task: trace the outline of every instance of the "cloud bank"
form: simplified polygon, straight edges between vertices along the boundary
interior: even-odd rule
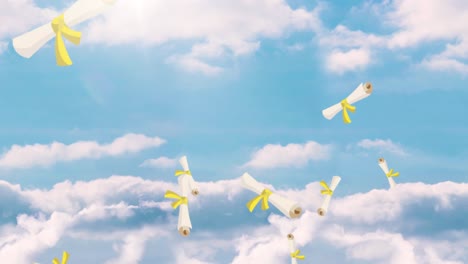
[[[101,259],[103,263],[186,263],[187,259],[193,258],[192,263],[259,263],[263,261],[274,264],[288,262],[287,234],[293,232],[301,252],[309,259],[331,263],[424,263],[465,263],[468,257],[468,249],[464,246],[468,240],[468,227],[464,218],[468,212],[468,184],[447,182],[431,185],[420,183],[399,184],[394,190],[375,190],[332,199],[327,217],[319,217],[315,211],[321,202],[320,187],[316,181],[299,190],[283,189],[276,191],[299,202],[306,211],[300,219],[292,220],[285,218],[276,210],[248,212],[244,204],[251,198],[250,193],[241,189],[239,179],[200,183],[201,195],[191,202],[190,211],[194,228],[189,238],[181,238],[176,230],[177,216],[163,196],[167,189],[177,190],[175,184],[158,181],[151,181],[131,176],[113,176],[105,179],[72,183],[67,181],[59,183],[49,190],[30,189],[24,191],[20,186],[0,181],[2,214],[0,232],[0,259],[20,264],[36,262],[46,263],[53,257],[44,253],[59,247],[66,247],[70,241],[85,241],[96,243],[102,250],[96,250],[93,256],[79,253],[83,249],[78,246],[68,249],[72,253],[73,261],[88,263]],[[111,251],[107,245],[113,245]]]

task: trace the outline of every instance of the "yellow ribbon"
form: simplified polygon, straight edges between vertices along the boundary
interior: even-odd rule
[[[306,259],[305,258],[305,256],[303,255],[298,255],[300,254],[300,250],[296,250],[295,252],[291,253],[291,257],[294,258],[302,260]]]
[[[262,210],[266,210],[269,209],[268,201],[269,197],[272,193],[269,189],[264,189],[261,194],[257,196],[251,200],[247,203],[247,208],[248,208],[250,212],[252,212],[259,202],[262,200],[262,204],[261,208]]]
[[[190,170],[185,171],[181,170],[177,170],[176,169],[175,176],[186,175],[184,174],[189,175],[191,176],[191,174]]]
[[[60,261],[56,258],[55,257],[52,261],[53,264],[59,264],[59,263],[63,264],[67,264],[69,256],[69,255],[65,250],[63,253],[61,262],[58,262]]]
[[[333,195],[333,192],[329,187],[325,181],[321,181],[320,184],[325,190],[321,190],[321,194],[326,195],[331,195],[329,196]]]
[[[177,200],[173,202],[172,203],[172,207],[175,209],[182,204],[188,204],[188,200],[187,197],[183,197],[174,192],[168,190],[165,194],[164,198],[175,199]]]
[[[394,172],[393,168],[392,170],[391,168],[388,173],[385,175],[388,177],[397,177],[399,176],[399,172]]]
[[[81,33],[73,30],[68,27],[65,23],[64,18],[64,14],[59,16],[52,20],[51,25],[54,32],[56,34],[55,49],[57,65],[62,66],[69,66],[73,64],[70,58],[64,42],[63,37],[64,37],[75,45],[79,45],[81,37]]]
[[[345,99],[341,101],[341,105],[343,109],[343,117],[344,123],[351,123],[351,120],[348,113],[348,110],[354,113],[356,109],[356,107],[349,104],[347,100],[348,99]]]

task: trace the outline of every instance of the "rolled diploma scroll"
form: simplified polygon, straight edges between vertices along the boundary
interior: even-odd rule
[[[321,206],[318,210],[319,215],[324,216],[327,212],[331,199],[331,195],[326,195],[323,202]],[[331,190],[334,192],[336,188],[341,180],[342,179],[338,176],[333,176],[330,186],[329,185],[330,190]]]
[[[186,204],[180,204],[179,208],[178,229],[180,234],[183,236],[188,236],[192,227],[189,212],[188,205]],[[185,197],[189,197],[187,196],[189,192],[188,185],[186,178],[180,178],[182,177],[186,177],[189,175],[183,175],[179,177],[179,185],[181,189],[181,196]]]
[[[346,99],[347,101],[350,105],[359,101],[371,95],[372,91],[372,84],[368,82],[364,84],[362,82]],[[327,119],[330,120],[337,114],[342,110],[341,102],[340,102],[322,111],[323,116]]]
[[[187,177],[188,181],[188,185],[193,195],[195,196],[199,194],[199,191],[198,186],[194,180],[192,175],[189,175],[185,174],[181,176],[189,176]],[[179,159],[179,163],[180,163],[184,171],[190,171],[188,163],[187,158],[188,157],[184,156]]]
[[[386,176],[389,172],[389,169],[386,160],[384,158],[380,158],[379,161],[379,166],[380,166],[382,170],[385,174]],[[395,187],[396,185],[395,181],[394,181],[393,177],[387,177],[390,187],[391,188]]]
[[[297,250],[296,247],[293,234],[288,234],[288,239],[290,251],[291,254],[295,252]],[[292,257],[291,258],[291,263],[293,264],[297,264],[297,259]]]
[[[272,204],[285,215],[290,218],[299,218],[302,213],[302,208],[295,202],[281,196],[273,192],[269,197],[268,201]],[[260,195],[265,188],[252,177],[248,173],[244,173],[241,178],[242,178],[242,183],[243,187]]]
[[[46,24],[13,39],[13,46],[17,53],[23,57],[28,58],[32,57],[36,52],[55,36],[55,35],[50,22]],[[108,7],[113,4],[116,0],[78,0],[68,9],[64,13],[64,22],[70,27],[74,26],[98,15],[104,11]]]

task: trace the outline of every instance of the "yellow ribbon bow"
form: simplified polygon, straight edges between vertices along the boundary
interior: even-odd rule
[[[181,205],[182,204],[188,204],[188,200],[187,197],[185,197],[181,196],[174,192],[168,190],[165,194],[164,198],[175,199],[177,200],[173,202],[172,203],[172,207],[175,209]]]
[[[341,101],[341,105],[343,110],[343,117],[344,123],[351,123],[351,120],[348,113],[348,110],[354,113],[356,109],[356,107],[349,104],[347,100],[348,99],[345,99]]]
[[[175,176],[186,175],[184,174],[189,175],[191,176],[191,174],[190,170],[185,171],[181,170],[177,170],[176,169]]]
[[[272,193],[269,189],[264,189],[261,194],[257,196],[251,200],[247,203],[247,208],[248,208],[250,212],[252,212],[259,202],[262,200],[262,204],[261,208],[262,210],[266,210],[269,209],[268,201],[269,197]]]
[[[302,260],[306,259],[305,258],[305,256],[303,255],[298,255],[300,254],[300,250],[296,250],[295,252],[291,253],[291,257],[294,258]]]
[[[73,30],[68,27],[65,23],[64,18],[64,14],[63,14],[52,20],[51,25],[54,32],[56,34],[55,49],[57,65],[62,66],[69,66],[73,64],[70,58],[64,42],[63,37],[64,37],[68,40],[76,45],[79,45],[81,37],[81,33]]]
[[[326,195],[331,195],[329,196],[333,195],[333,192],[329,187],[325,181],[321,181],[320,184],[325,190],[321,190],[321,194]]]
[[[56,258],[55,257],[52,261],[53,264],[59,264],[59,263],[63,264],[67,264],[69,256],[69,254],[65,251],[64,251],[62,256],[62,260],[60,263],[59,260]]]
[[[385,175],[388,177],[397,177],[399,176],[399,172],[394,172],[393,168],[392,170],[391,168],[388,173]]]

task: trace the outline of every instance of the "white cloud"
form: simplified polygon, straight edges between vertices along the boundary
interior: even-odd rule
[[[186,54],[188,55],[174,56],[170,57],[165,61],[168,63],[173,63],[179,66],[183,69],[189,72],[195,73],[200,72],[206,75],[210,75],[211,76],[216,75],[222,72],[223,68],[217,66],[213,66],[206,63],[199,59],[195,56],[191,54]]]
[[[21,34],[29,30],[33,27],[41,23],[46,23],[57,14],[57,11],[49,8],[41,8],[37,6],[33,0],[20,0],[16,1],[0,1],[0,10],[3,10],[0,14],[0,21],[3,21],[0,25],[0,39],[13,36],[16,34]]]
[[[314,212],[306,211],[300,219],[292,220],[276,215],[271,215],[268,220],[270,225],[258,228],[255,230],[244,233],[250,235],[245,235],[236,240],[236,247],[237,255],[232,262],[233,264],[252,263],[263,263],[280,264],[290,260],[289,255],[289,247],[286,234],[293,233],[295,237],[295,242],[299,249],[312,240],[322,222],[319,216]],[[305,258],[312,258],[310,255]]]
[[[176,254],[176,264],[214,264],[213,262],[209,262],[204,260],[199,259],[190,254],[186,253],[185,247],[180,250],[174,249],[177,251]],[[197,254],[198,253],[204,252],[202,250],[198,250]],[[206,246],[205,245],[204,250],[206,250]]]
[[[58,142],[54,142],[48,145],[38,144],[21,146],[17,145],[13,145],[8,151],[0,157],[0,168],[29,168],[37,166],[47,167],[61,161],[71,161],[83,159],[96,159],[108,156],[117,156],[129,153],[135,153],[150,148],[159,146],[165,143],[165,140],[158,137],[149,137],[139,134],[127,134],[117,138],[111,143],[102,145],[94,141],[79,141],[68,145]]]
[[[456,40],[467,36],[468,30],[463,25],[463,21],[465,21],[468,14],[468,2],[461,0],[450,0],[443,2],[432,0],[425,1],[421,0],[401,0],[397,1],[392,1],[390,6],[383,5],[382,8],[387,9],[385,16],[388,22],[399,28],[390,38],[389,47],[408,47],[416,45],[422,42],[438,40]]]
[[[163,168],[172,168],[176,166],[177,164],[177,160],[166,157],[158,157],[160,158],[152,159],[148,159],[143,162],[140,166],[140,167],[144,167]]]
[[[366,48],[384,44],[385,38],[377,35],[366,33],[362,31],[358,30],[351,30],[343,25],[339,25],[334,29],[329,32],[324,32],[324,34],[320,36],[319,40],[319,44],[325,47],[331,47],[354,48],[359,48],[363,47]]]
[[[23,213],[18,217],[18,225],[2,224],[0,228],[0,256],[2,260],[20,264],[30,263],[46,249],[58,246],[58,242],[65,237],[73,239],[101,241],[107,245],[120,241],[113,246],[117,255],[103,263],[153,263],[157,260],[161,263],[181,263],[188,259],[193,259],[193,263],[219,263],[218,259],[222,259],[224,263],[283,263],[289,260],[286,235],[291,232],[295,234],[297,246],[308,259],[321,260],[325,255],[313,248],[315,244],[327,245],[328,249],[345,252],[348,259],[376,263],[406,263],[431,264],[435,262],[448,264],[463,263],[468,256],[468,249],[464,246],[468,240],[468,234],[455,226],[444,225],[443,219],[464,219],[467,208],[463,206],[468,199],[468,184],[448,182],[431,185],[420,183],[399,184],[394,190],[373,190],[369,192],[333,198],[326,217],[317,216],[316,209],[322,198],[319,184],[314,182],[299,190],[285,189],[277,192],[299,202],[305,211],[301,218],[292,220],[275,213],[270,214],[265,224],[259,224],[266,219],[255,214],[239,215],[240,211],[245,210],[245,192],[241,192],[239,179],[214,182],[200,182],[200,188],[204,192],[191,206],[194,228],[191,240],[181,240],[175,228],[177,220],[171,207],[163,210],[169,216],[161,222],[161,216],[151,218],[141,212],[141,205],[145,200],[162,201],[165,190],[175,188],[177,184],[155,181],[150,181],[128,176],[113,176],[106,179],[75,183],[65,182],[57,184],[50,190],[22,190],[20,186],[1,181],[2,194],[11,193],[26,201],[29,207],[37,209],[42,212],[37,218]],[[162,241],[173,254],[161,251],[157,248],[147,255],[145,249],[149,241]],[[208,214],[216,216],[216,227],[207,222],[202,223]],[[129,229],[122,228],[122,223],[131,223],[140,219],[144,221],[141,227],[129,224]],[[106,230],[89,225],[94,221],[106,224]],[[233,212],[232,216],[223,219],[223,213],[228,206]],[[348,263],[347,259],[331,259],[332,263]],[[233,227],[222,223],[231,217],[236,217],[236,221],[229,220]],[[424,230],[431,225],[431,230],[425,233],[418,233],[418,228]],[[109,252],[99,251],[93,255],[108,256]],[[74,247],[73,255],[80,255],[80,247]],[[437,229],[437,225],[442,226],[442,230]],[[8,202],[1,198],[0,203]],[[120,221],[117,225],[111,221]],[[142,218],[135,218],[138,213]],[[184,251],[176,248],[176,244]],[[214,201],[221,203],[213,205]],[[164,255],[167,259],[160,259]]]
[[[264,169],[283,167],[304,167],[309,161],[316,160],[321,160],[328,159],[330,154],[331,148],[329,145],[322,145],[316,142],[310,141],[304,144],[294,144],[292,143],[285,146],[278,144],[269,144],[258,150],[253,153],[250,161],[243,165],[245,167]]]
[[[288,32],[306,30],[317,30],[320,26],[320,21],[318,17],[319,7],[311,11],[302,8],[292,9],[285,0],[261,0],[257,1],[243,0],[238,1],[220,0],[204,0],[196,1],[176,0],[172,1],[152,0],[136,0],[134,1],[119,1],[103,17],[92,22],[86,30],[86,41],[90,43],[104,43],[110,45],[133,43],[145,45],[158,45],[175,40],[186,40],[196,42],[189,53],[172,54],[168,61],[176,64],[190,71],[197,71],[211,75],[221,72],[221,67],[209,64],[204,60],[208,58],[219,58],[224,55],[240,56],[251,53],[258,49],[260,45],[260,38],[278,38],[287,36]]]
[[[235,1],[223,0],[219,1],[209,0],[194,1],[178,0],[168,2],[160,0],[136,0],[134,1],[119,1],[102,15],[87,22],[83,32],[83,43],[103,43],[107,45],[127,44],[131,43],[145,46],[158,45],[178,40],[195,42],[189,52],[176,52],[168,57],[166,62],[173,63],[190,72],[200,72],[207,75],[216,75],[223,71],[222,67],[207,62],[206,58],[217,59],[227,55],[240,56],[254,52],[259,48],[261,38],[278,38],[287,36],[290,32],[308,30],[317,31],[320,27],[320,21],[318,17],[320,6],[311,11],[303,8],[293,8],[284,0],[262,0],[253,2],[248,0]],[[40,24],[48,22],[59,13],[54,9],[40,8],[31,0],[21,0],[14,3],[10,1],[0,4],[0,10],[5,11],[0,14],[0,19],[5,22],[0,27],[0,39],[27,32]]]
[[[343,219],[358,223],[372,224],[395,221],[401,217],[405,207],[416,204],[422,199],[432,199],[432,207],[434,211],[442,213],[453,210],[452,204],[454,197],[468,197],[468,184],[459,184],[451,182],[443,182],[432,185],[427,185],[420,183],[399,184],[392,190],[373,190],[367,193],[354,194],[346,197],[346,199],[338,199],[334,201],[335,210],[334,215]]]
[[[117,204],[109,205],[103,205],[99,200],[94,204],[92,204],[80,211],[78,215],[84,220],[92,221],[101,219],[105,219],[111,217],[115,217],[119,219],[125,219],[133,215],[133,209],[139,208],[137,206],[133,206],[129,205],[124,202],[121,202]]]
[[[423,60],[421,64],[425,67],[432,70],[436,70],[453,71],[464,75],[468,75],[468,64],[465,63],[451,58],[447,58],[447,56],[441,55],[436,55],[438,56],[433,56],[427,59]]]
[[[46,249],[55,246],[67,228],[73,224],[73,218],[66,214],[57,212],[51,214],[50,219],[46,219],[42,214],[37,218],[26,215],[19,215],[17,218],[17,226],[2,231],[2,237],[8,237],[8,240],[4,243],[0,245],[0,257],[3,261],[20,264],[31,263],[31,259],[37,254]]]
[[[414,46],[421,43],[436,41],[446,41],[448,42],[444,51],[434,56],[424,59],[422,64],[430,69],[449,71],[454,70],[466,75],[468,72],[468,64],[466,60],[468,57],[468,29],[463,25],[468,15],[468,2],[461,0],[450,0],[443,2],[435,0],[424,1],[422,0],[394,1],[391,9],[387,14],[389,22],[398,27],[398,30],[390,36],[388,44],[390,48],[402,48]]]
[[[369,64],[371,63],[371,56],[369,50],[363,49],[354,49],[344,52],[336,50],[329,55],[327,59],[327,68],[329,71],[341,74],[348,71],[352,71],[365,68]]]
[[[403,156],[407,156],[408,154],[406,150],[399,144],[393,142],[389,139],[385,140],[381,139],[377,139],[373,140],[369,139],[364,139],[357,143],[357,146],[368,150],[372,149],[377,150],[381,152],[387,152],[398,155]]]
[[[123,239],[123,243],[119,244],[114,244],[114,250],[119,254],[116,258],[106,261],[106,264],[139,264],[144,254],[146,244],[148,240],[162,233],[157,228],[145,226],[139,230],[128,232]]]
[[[414,264],[419,264],[421,263],[416,261],[416,252],[414,252],[414,246],[400,234],[389,233],[381,231],[365,233],[366,234],[345,232],[343,228],[330,228],[325,231],[329,240],[333,242],[336,246],[346,248],[347,256],[353,259],[373,261],[372,263],[379,263],[397,264],[401,263]]]
[[[326,219],[318,216],[315,211],[320,201],[320,187],[318,183],[311,183],[301,190],[284,190],[278,191],[299,202],[306,211],[300,219],[292,220],[276,214],[269,215],[268,224],[255,228],[247,228],[246,223],[259,220],[252,213],[246,218],[240,218],[236,225],[245,231],[222,235],[217,231],[200,231],[209,226],[196,228],[195,236],[200,232],[205,234],[197,237],[196,245],[181,245],[184,249],[183,254],[174,254],[175,263],[180,263],[192,257],[194,263],[219,263],[212,258],[221,251],[229,250],[236,255],[231,263],[257,263],[261,260],[272,264],[281,263],[288,260],[288,249],[286,234],[294,232],[297,245],[305,255],[311,258],[319,253],[312,254],[306,250],[308,244],[328,242],[330,246],[336,250],[344,250],[349,259],[373,261],[371,263],[429,263],[434,260],[447,264],[463,263],[462,259],[468,257],[463,249],[463,241],[468,241],[468,235],[461,233],[454,236],[451,244],[445,244],[435,236],[425,238],[400,234],[398,230],[415,222],[423,226],[436,219],[405,213],[410,206],[421,206],[422,202],[433,206],[433,215],[446,214],[456,214],[461,208],[453,207],[458,203],[468,199],[468,185],[449,182],[432,185],[419,183],[401,184],[394,190],[374,190],[370,192],[343,197],[334,197]],[[110,178],[72,184],[66,182],[58,184],[51,190],[22,190],[19,186],[0,181],[0,184],[20,196],[28,200],[34,208],[38,208],[45,213],[54,212],[48,221],[43,215],[37,219],[26,215],[20,216],[17,227],[1,228],[4,235],[0,241],[0,256],[5,260],[20,264],[30,263],[34,256],[47,248],[54,247],[62,237],[73,232],[69,229],[83,221],[129,218],[131,214],[119,214],[123,209],[136,210],[137,206],[129,206],[121,199],[134,200],[138,197],[152,198],[161,201],[165,190],[175,187],[175,184],[145,180],[134,177],[114,176]],[[165,224],[160,228],[146,225],[134,230],[106,232],[87,228],[87,233],[81,233],[81,239],[102,240],[112,244],[116,239],[122,242],[113,245],[118,255],[105,263],[140,263],[144,259],[151,263],[155,260],[145,258],[146,242],[156,239],[173,240],[166,235],[178,236],[176,231],[167,233]],[[227,206],[245,208],[241,199],[237,180],[208,183],[200,183],[201,188],[208,197],[201,200],[201,206],[191,207],[192,216],[196,217],[199,210],[207,210],[206,206],[214,200],[224,200],[233,194],[235,198]],[[207,213],[220,216],[224,206],[211,207],[215,211],[205,211],[202,217],[208,217]],[[56,213],[70,202],[75,207],[65,213]],[[112,212],[103,217],[100,210],[97,214],[93,208],[103,208]],[[197,254],[196,249],[203,248],[204,255]],[[232,194],[227,194],[231,189],[238,189]],[[74,254],[79,254],[79,248],[74,248]],[[334,263],[347,263],[336,259]],[[445,208],[442,213],[435,208]],[[170,247],[175,253],[181,251]],[[172,225],[177,224],[174,218]]]
[[[386,49],[396,54],[402,49],[412,48],[425,43],[436,43],[442,41],[447,43],[444,51],[435,54],[428,52],[419,64],[431,70],[446,71],[455,71],[464,75],[468,74],[468,29],[463,26],[468,14],[468,2],[461,0],[451,0],[443,2],[436,0],[393,0],[376,3],[365,2],[361,8],[363,12],[357,15],[373,16],[380,21],[382,25],[393,30],[388,34],[383,35],[357,30],[352,30],[343,25],[339,25],[334,29],[330,31],[323,30],[319,38],[319,42],[329,53],[328,61],[337,56],[334,50],[338,49],[345,54],[354,50],[365,50],[374,54],[377,49]],[[331,72],[341,73],[357,69],[345,64],[340,69],[328,67]],[[362,59],[360,65],[361,70],[366,67],[373,61]],[[351,10],[356,11],[358,7]]]

